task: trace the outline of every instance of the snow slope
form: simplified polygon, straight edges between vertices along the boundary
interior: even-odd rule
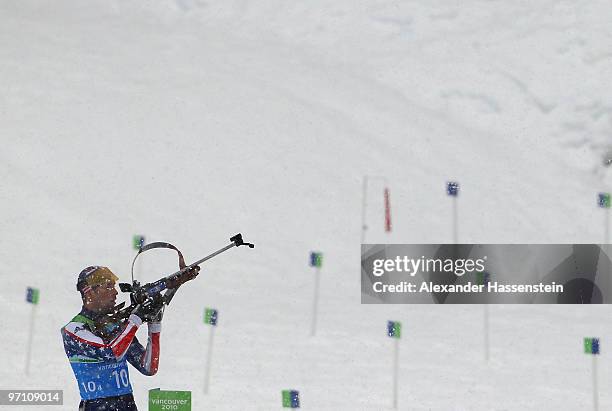
[[[78,391],[62,349],[59,330],[81,307],[74,285],[77,273],[87,265],[103,263],[128,280],[132,234],[172,242],[192,261],[225,245],[229,236],[241,231],[257,248],[233,250],[208,262],[198,280],[181,289],[165,317],[160,371],[153,379],[131,373],[140,409],[145,409],[148,388],[193,390],[194,410],[280,409],[280,389],[299,388],[304,409],[381,410],[391,408],[391,340],[384,335],[387,319],[402,320],[400,409],[423,410],[574,410],[591,408],[591,359],[582,354],[582,337],[597,336],[603,340],[599,368],[601,409],[611,409],[608,307],[490,306],[492,357],[488,366],[482,358],[482,306],[360,306],[359,251],[362,176],[385,175],[391,189],[394,231],[386,236],[381,222],[382,183],[373,180],[368,201],[368,242],[434,243],[451,241],[450,205],[443,188],[449,178],[461,182],[459,239],[467,243],[602,243],[604,214],[595,205],[597,191],[610,190],[612,175],[601,159],[612,144],[610,24],[611,4],[605,1],[427,2],[361,1],[309,2],[263,1],[90,2],[21,0],[0,2],[0,122],[3,142],[0,157],[1,278],[5,279],[0,297],[1,348],[0,388],[63,388],[66,410],[77,408]],[[209,330],[200,321],[204,306],[219,308],[210,393],[202,394],[204,360]],[[308,337],[314,276],[306,261],[313,248],[324,252],[317,337]],[[23,300],[26,286],[41,288],[33,350],[33,376],[23,374],[30,308]],[[137,274],[147,282],[174,270],[176,262],[170,251],[144,256]]]

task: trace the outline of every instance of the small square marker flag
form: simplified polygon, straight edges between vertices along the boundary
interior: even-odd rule
[[[310,257],[310,266],[320,268],[322,265],[322,253],[318,252],[311,252]]]
[[[26,297],[26,301],[33,304],[38,304],[39,300],[39,290],[35,288],[29,287],[27,288]]]
[[[206,308],[204,314],[204,323],[209,324],[216,327],[217,323],[218,313],[216,309]]]
[[[457,182],[448,182],[447,185],[447,194],[451,196],[457,196],[459,191],[459,183]]]
[[[299,393],[298,391],[294,390],[283,390],[282,393],[282,404],[284,408],[300,408]]]
[[[600,349],[599,338],[584,338],[584,348],[585,354],[591,354],[596,355],[600,353]]]
[[[599,207],[604,208],[610,208],[611,206],[611,197],[610,193],[599,193],[598,196],[598,201]]]
[[[145,237],[140,235],[134,235],[133,238],[133,248],[136,250],[140,250],[144,245],[145,241]]]
[[[401,324],[400,322],[388,321],[387,328],[387,333],[389,337],[396,338],[398,339],[401,338]]]
[[[477,285],[488,285],[490,282],[490,274],[487,272],[478,272],[476,273]]]

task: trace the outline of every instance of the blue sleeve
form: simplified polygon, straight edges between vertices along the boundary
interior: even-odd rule
[[[135,336],[127,352],[126,357],[127,361],[135,368],[141,373],[145,375],[152,375],[146,369],[142,362],[143,356],[146,350],[140,343]]]
[[[161,324],[149,324],[148,340],[146,348],[142,346],[136,338],[133,341],[128,350],[126,357],[128,362],[144,375],[151,376],[157,373],[159,363],[160,343],[160,338]]]

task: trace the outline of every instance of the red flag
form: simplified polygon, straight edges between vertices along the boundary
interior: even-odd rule
[[[385,217],[385,231],[390,233],[391,229],[391,217],[390,206],[389,193],[389,189],[385,187],[384,191],[384,195]]]

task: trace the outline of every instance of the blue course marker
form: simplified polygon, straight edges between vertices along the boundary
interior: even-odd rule
[[[596,355],[600,354],[600,347],[599,338],[590,338],[586,337],[588,338],[584,338],[584,348],[585,354],[589,354]]]
[[[300,408],[299,391],[295,390],[283,390],[282,393],[282,404],[284,408]]]
[[[400,322],[388,321],[387,326],[387,333],[389,337],[398,339],[401,338],[401,324]]]
[[[450,196],[457,196],[459,191],[459,183],[457,182],[447,182],[447,194]]]

